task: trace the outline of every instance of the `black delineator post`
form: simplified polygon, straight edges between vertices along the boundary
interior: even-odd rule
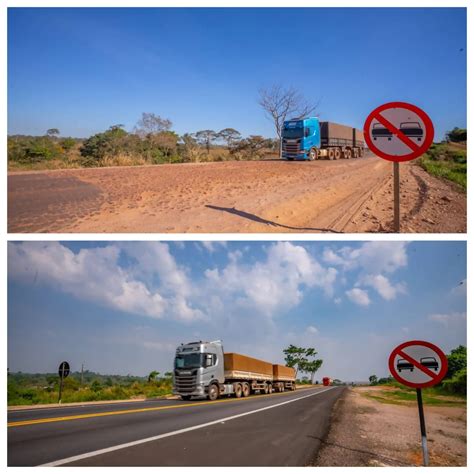
[[[394,205],[394,232],[397,233],[400,231],[400,189],[399,166],[399,162],[394,162],[393,173],[394,180],[393,181]]]
[[[63,382],[63,378],[64,380],[63,373],[65,372],[61,371],[60,376],[59,394],[58,398],[58,402],[60,405],[62,396]]]
[[[429,459],[427,443],[427,439],[425,423],[423,407],[422,398],[422,393],[420,388],[415,389],[417,393],[418,411],[419,411],[420,425],[422,439],[423,461],[423,466],[429,466]]]

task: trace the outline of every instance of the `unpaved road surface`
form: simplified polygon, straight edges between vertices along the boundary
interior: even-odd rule
[[[318,466],[422,466],[421,439],[418,412],[416,404],[400,405],[383,403],[363,396],[363,392],[370,391],[376,393],[379,387],[360,387],[346,391],[334,407],[330,430],[312,464]],[[467,414],[466,407],[458,406],[436,406],[424,405],[430,462],[430,466],[467,466]]]
[[[10,173],[8,180],[8,232],[169,232],[173,233],[190,232],[218,233],[251,232],[390,232],[391,178],[392,164],[373,156],[361,159],[307,162],[261,161],[126,167]],[[466,197],[449,185],[431,177],[416,166],[402,164],[402,232],[466,232]]]

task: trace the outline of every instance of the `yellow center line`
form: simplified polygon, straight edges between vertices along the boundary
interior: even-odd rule
[[[60,417],[26,420],[6,423],[8,427],[13,427],[47,423],[69,421],[91,418],[108,416],[129,414],[138,413],[158,411],[179,408],[193,407],[198,406],[232,402],[241,402],[255,399],[259,399],[269,397],[275,397],[279,395],[287,395],[291,392],[283,392],[285,393],[280,393],[265,395],[261,395],[256,398],[253,397],[237,399],[233,398],[213,401],[198,402],[185,404],[145,408],[104,412],[65,416]],[[300,392],[306,390],[310,390],[305,388],[297,390]]]

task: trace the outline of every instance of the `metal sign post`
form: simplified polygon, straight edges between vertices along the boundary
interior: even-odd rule
[[[394,162],[393,172],[394,198],[394,232],[398,233],[400,229],[400,190],[399,163],[409,161],[417,158],[427,151],[433,142],[434,134],[434,128],[430,118],[425,112],[414,105],[402,102],[391,102],[375,108],[367,118],[364,125],[364,136],[367,146],[377,156],[383,159]]]
[[[399,162],[394,162],[393,167],[393,175],[394,179],[393,183],[394,201],[394,232],[399,234],[400,228],[400,189],[399,166]]]
[[[423,466],[429,466],[429,460],[426,430],[421,389],[435,385],[441,382],[447,373],[448,365],[447,358],[440,348],[431,343],[423,341],[416,340],[406,342],[396,347],[389,356],[389,369],[394,378],[399,382],[409,387],[416,389],[418,409],[420,422],[421,438],[423,457]]]
[[[429,465],[429,456],[428,452],[427,439],[425,423],[422,398],[422,393],[420,388],[416,388],[418,408],[420,421],[421,436],[422,440],[423,462],[424,467]]]

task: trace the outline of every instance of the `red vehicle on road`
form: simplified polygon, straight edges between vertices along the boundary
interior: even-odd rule
[[[323,377],[322,382],[323,380],[323,385],[326,386],[330,386],[332,382],[332,379],[328,377]]]

